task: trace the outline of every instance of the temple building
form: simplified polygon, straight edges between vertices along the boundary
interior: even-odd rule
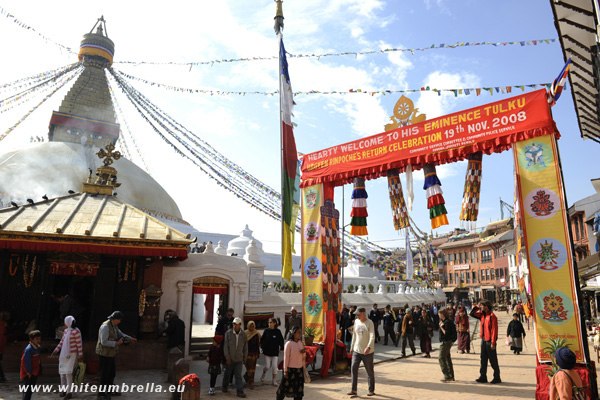
[[[81,73],[49,120],[48,142],[32,143],[15,150],[0,152],[0,312],[8,313],[8,340],[4,364],[9,370],[17,365],[28,331],[40,329],[48,346],[56,342],[65,315],[74,315],[83,334],[85,357],[90,374],[98,367],[94,350],[99,326],[113,310],[119,310],[126,314],[121,326],[124,332],[141,339],[142,346],[126,346],[117,362],[121,368],[164,368],[167,355],[164,338],[159,338],[159,325],[166,310],[175,310],[187,326],[185,357],[204,350],[213,333],[218,313],[230,307],[246,320],[254,319],[259,326],[272,316],[284,319],[292,304],[301,309],[301,293],[275,293],[272,282],[280,282],[281,255],[264,252],[261,244],[247,225],[239,236],[199,231],[184,220],[175,201],[150,175],[114,150],[120,140],[120,130],[105,70],[112,64],[115,47],[108,35],[102,17],[82,39],[79,54]],[[444,300],[444,294],[386,281],[381,273],[357,261],[350,260],[344,285],[358,288],[345,300],[361,306],[374,303],[400,305]],[[294,257],[294,281],[300,282],[299,257]],[[56,362],[45,360],[50,369]]]

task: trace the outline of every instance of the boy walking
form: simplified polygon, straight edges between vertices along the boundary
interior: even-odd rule
[[[21,385],[26,385],[27,389],[23,394],[22,399],[27,400],[31,399],[32,395],[32,386],[36,384],[37,378],[40,374],[41,367],[40,354],[39,349],[41,345],[41,332],[38,330],[34,330],[29,333],[29,343],[25,349],[21,358],[20,373]]]

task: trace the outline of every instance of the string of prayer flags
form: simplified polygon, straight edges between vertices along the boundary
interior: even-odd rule
[[[437,175],[435,165],[433,164],[425,164],[423,168],[425,176],[425,179],[423,188],[426,192],[427,204],[430,214],[431,226],[433,230],[444,225],[448,225],[447,212],[445,205],[445,201],[443,197],[443,193],[441,187],[441,183]]]
[[[397,170],[390,170],[388,173],[388,186],[393,219],[394,229],[397,231],[410,225],[408,213],[404,198],[401,181]]]
[[[367,201],[368,195],[365,189],[365,182],[364,178],[355,178],[354,183],[354,189],[351,196],[353,200],[352,202],[351,219],[351,228],[350,233],[351,235],[364,236],[368,235],[367,222],[367,218],[368,214],[367,209]]]
[[[480,193],[482,174],[482,151],[468,155],[468,162],[465,180],[463,198],[459,220],[473,222],[477,221],[480,197]]]

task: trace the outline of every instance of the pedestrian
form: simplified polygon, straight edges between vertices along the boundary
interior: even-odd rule
[[[431,309],[431,316],[434,323],[434,329],[438,329],[439,320],[438,311],[439,310],[438,307],[437,302],[434,302]]]
[[[284,348],[283,373],[283,377],[277,390],[276,395],[276,400],[282,400],[286,397],[291,397],[295,400],[302,400],[304,393],[304,374],[303,369],[305,365],[305,349],[301,340],[302,336],[302,331],[300,327],[294,326],[290,333],[290,340],[287,341]]]
[[[339,321],[338,321],[342,335],[342,340],[346,346],[349,346],[351,338],[350,334],[349,334],[348,330],[351,326],[351,320],[350,311],[348,307],[344,306],[341,313],[339,317]]]
[[[470,338],[469,317],[466,312],[465,308],[462,305],[458,307],[458,311],[455,320],[458,336],[457,345],[459,354],[470,353]]]
[[[7,342],[7,328],[8,312],[0,312],[0,383],[6,382],[5,375],[2,366],[3,353]]]
[[[394,331],[394,325],[396,320],[395,316],[392,311],[391,306],[388,304],[385,308],[383,319],[384,339],[384,345],[388,345],[388,337],[390,338],[393,345],[397,345],[396,337]]]
[[[365,308],[362,307],[357,310],[357,317],[354,323],[352,342],[350,347],[350,351],[352,355],[351,371],[352,379],[352,384],[351,391],[347,394],[354,397],[357,396],[357,389],[358,371],[362,360],[368,376],[368,391],[367,396],[375,396],[374,362],[375,338],[375,331],[373,322],[367,317]]]
[[[32,387],[37,383],[37,378],[40,374],[41,370],[40,348],[41,344],[41,332],[38,330],[34,330],[29,333],[29,343],[22,354],[20,366],[20,376],[21,384],[27,387],[22,397],[23,400],[29,400],[32,396]]]
[[[221,344],[223,340],[223,336],[215,336],[209,349],[208,356],[207,360],[209,365],[208,368],[208,372],[210,376],[210,384],[208,394],[213,396],[215,393],[215,387],[218,375],[220,375],[222,371],[221,369],[221,365],[224,359],[223,348]]]
[[[228,308],[225,315],[219,316],[215,330],[215,335],[224,336],[227,331],[232,328],[233,322],[234,308]]]
[[[284,337],[285,336],[286,340],[289,340],[291,337],[290,333],[292,329],[292,328],[296,327],[301,328],[302,326],[302,320],[301,316],[299,316],[295,307],[291,307],[291,313],[290,317],[286,320],[285,327],[286,328]]]
[[[369,313],[369,318],[372,322],[373,321],[375,332],[375,337],[376,343],[379,343],[380,339],[380,335],[378,329],[381,320],[381,316],[377,304],[373,304],[373,306]]]
[[[578,373],[573,369],[576,363],[576,356],[571,350],[566,347],[563,347],[556,350],[555,355],[556,363],[560,368],[553,376],[550,381],[549,390],[549,400],[571,400],[587,398],[584,391],[582,381]]]
[[[99,329],[97,345],[96,346],[96,353],[99,357],[100,381],[100,389],[97,397],[104,397],[109,398],[112,396],[119,396],[120,392],[107,393],[109,386],[114,384],[114,380],[116,373],[115,356],[116,358],[120,346],[132,342],[137,342],[137,339],[123,333],[118,327],[125,316],[119,311],[114,311],[105,322],[102,323]]]
[[[480,364],[480,375],[475,381],[479,383],[487,383],[487,368],[488,360],[494,372],[494,376],[490,383],[495,384],[501,383],[500,372],[497,355],[498,321],[493,311],[492,304],[487,300],[480,301],[480,306],[475,306],[471,311],[470,316],[480,320],[480,335],[481,341]]]
[[[431,339],[433,335],[433,321],[427,310],[423,308],[421,313],[422,315],[417,325],[417,333],[419,337],[420,341],[420,348],[424,358],[431,358],[430,353],[432,349]]]
[[[519,317],[517,313],[513,313],[513,320],[509,324],[507,330],[507,338],[510,337],[511,339],[511,345],[510,347],[514,354],[519,354],[522,352],[523,344],[524,337],[526,336],[525,330],[523,324],[519,321]]]
[[[167,337],[167,348],[168,352],[174,348],[178,348],[183,354],[185,347],[185,322],[179,318],[175,311],[170,311],[168,318],[167,326],[165,330]]]
[[[246,396],[243,390],[244,385],[242,379],[242,369],[247,357],[248,351],[248,347],[245,333],[241,330],[242,319],[236,316],[232,321],[233,327],[226,332],[223,343],[223,347],[226,366],[222,386],[222,391],[226,393],[230,382],[230,377],[234,374],[237,393],[237,397],[245,398]]]
[[[416,353],[414,342],[414,320],[412,314],[412,310],[407,307],[405,315],[402,321],[401,335],[402,337],[402,357],[406,357],[406,352],[407,340],[409,345],[413,355],[413,357]]]
[[[438,312],[440,320],[439,324],[440,332],[439,341],[440,339],[439,360],[440,367],[444,376],[443,382],[445,383],[455,381],[454,372],[451,356],[451,349],[452,345],[457,338],[456,326],[451,318],[449,318],[447,309],[443,309]]]
[[[519,320],[522,324],[523,321],[524,314],[524,308],[522,302],[523,301],[519,301],[516,306],[516,310],[515,311],[518,315]]]
[[[77,362],[83,359],[82,340],[81,333],[76,324],[74,316],[67,316],[64,320],[65,328],[63,335],[59,343],[53,351],[52,356],[56,356],[60,351],[59,360],[59,373],[62,387],[66,389],[63,393],[61,390],[60,396],[71,400],[72,395],[73,371]]]
[[[284,349],[284,341],[280,330],[277,326],[277,320],[274,318],[270,318],[268,328],[264,330],[260,340],[260,343],[265,360],[265,365],[260,379],[261,383],[264,383],[265,376],[269,370],[272,370],[272,379],[271,384],[277,387],[278,360],[279,352]]]
[[[247,358],[245,362],[246,371],[244,378],[247,384],[250,389],[254,389],[254,383],[255,373],[257,361],[260,355],[260,343],[261,335],[256,328],[254,320],[247,323],[247,328],[245,332],[248,350]]]

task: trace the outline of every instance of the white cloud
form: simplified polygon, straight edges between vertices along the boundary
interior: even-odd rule
[[[421,93],[416,105],[422,113],[426,114],[428,119],[438,117],[447,113],[456,106],[457,102],[463,101],[461,97],[455,97],[452,92],[442,92],[440,96],[435,92],[431,91],[427,91]],[[428,86],[432,89],[453,89],[478,87],[480,83],[479,77],[470,73],[451,73],[439,71],[434,71],[428,75],[422,85],[424,87]]]

